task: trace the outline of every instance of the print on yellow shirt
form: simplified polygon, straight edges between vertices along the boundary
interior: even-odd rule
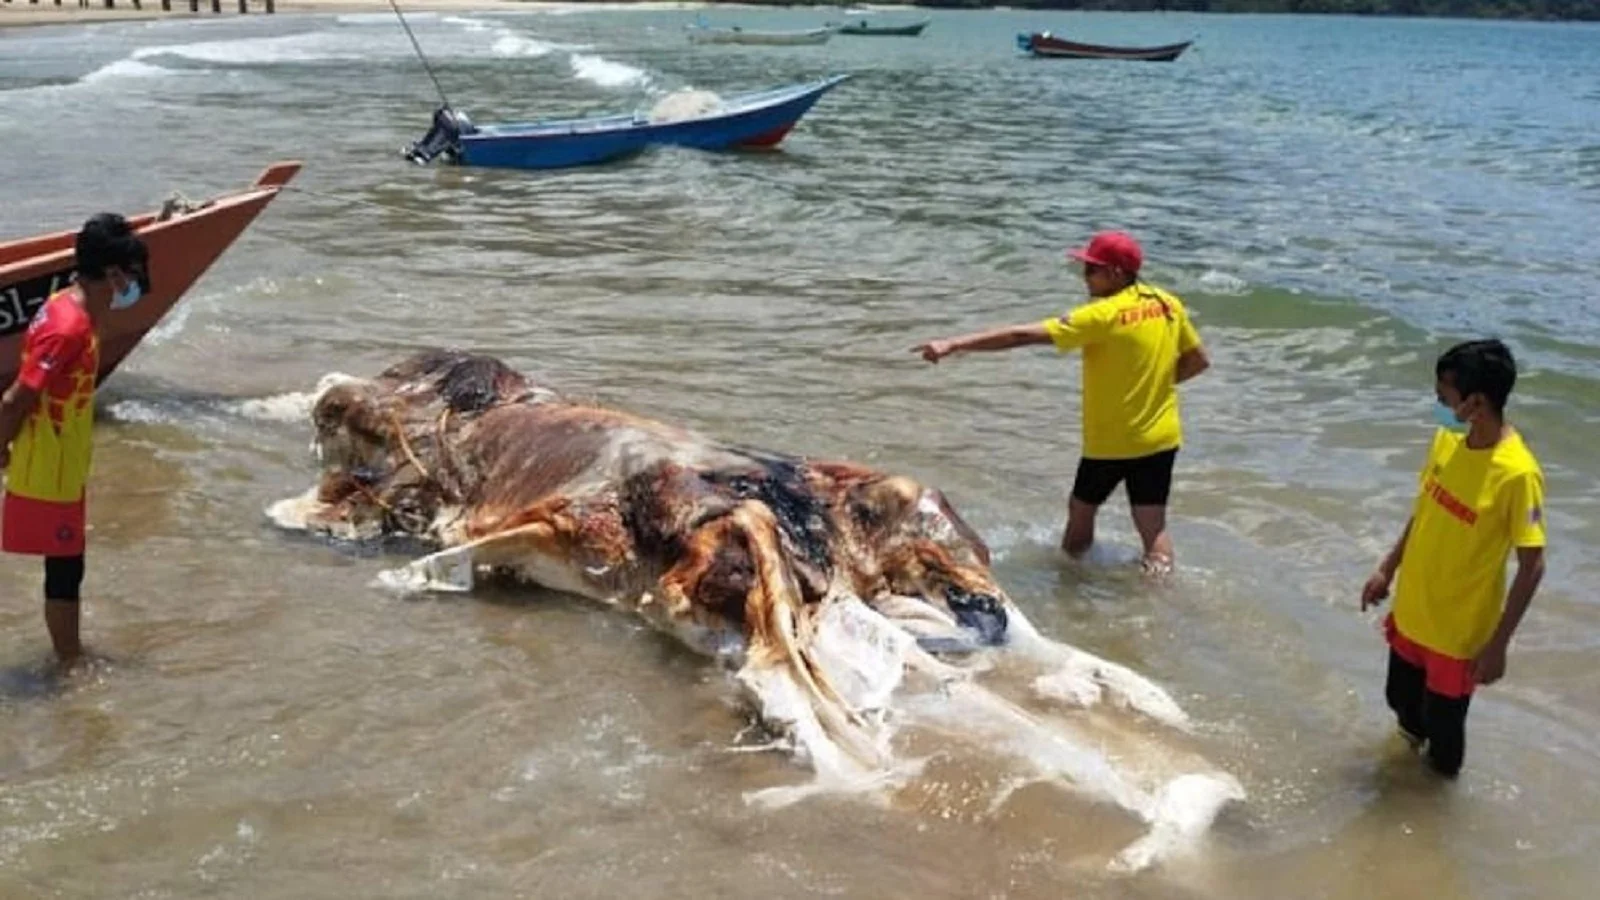
[[[42,369],[51,373],[41,392],[37,407],[23,424],[12,445],[11,458],[6,473],[6,491],[18,497],[55,503],[74,503],[83,497],[91,465],[94,398],[99,361],[99,343],[82,312],[58,294],[41,309],[25,341],[20,370]],[[40,359],[40,354],[59,346],[82,347],[65,360]],[[65,338],[65,344],[48,344],[48,340]]]
[[[1406,638],[1456,659],[1474,659],[1487,643],[1499,622],[1505,595],[1505,569],[1512,549],[1545,546],[1543,477],[1538,463],[1520,435],[1514,432],[1490,450],[1472,450],[1465,446],[1465,436],[1439,429],[1421,475],[1409,533],[1401,558],[1394,607],[1395,625]]]
[[[1093,459],[1132,459],[1179,448],[1182,438],[1176,387],[1177,357],[1199,347],[1201,342],[1182,302],[1172,294],[1146,284],[1135,284],[1116,294],[1090,302],[1057,319],[1045,320],[1044,326],[1058,350],[1065,352],[1081,348],[1083,355],[1082,402],[1083,456]]]

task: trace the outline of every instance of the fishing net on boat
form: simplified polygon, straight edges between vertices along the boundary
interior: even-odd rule
[[[649,110],[648,117],[652,123],[663,123],[691,119],[718,111],[722,105],[722,99],[713,92],[695,89],[683,89],[664,96]]]

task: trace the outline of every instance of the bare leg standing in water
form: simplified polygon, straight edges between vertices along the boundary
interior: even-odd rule
[[[1176,448],[1144,457],[1126,460],[1081,459],[1069,506],[1069,519],[1062,538],[1062,550],[1074,558],[1080,558],[1093,544],[1098,510],[1120,484],[1125,487],[1134,524],[1142,542],[1142,565],[1148,574],[1166,575],[1174,565],[1174,550],[1167,528],[1166,509],[1177,452]]]
[[[1005,350],[1022,346],[1052,344],[1061,352],[1083,351],[1082,414],[1083,448],[1061,544],[1064,553],[1078,559],[1093,545],[1097,512],[1120,484],[1125,483],[1136,529],[1141,536],[1145,571],[1161,575],[1173,569],[1174,549],[1165,523],[1175,458],[1182,441],[1176,386],[1207,370],[1210,360],[1182,302],[1175,295],[1138,280],[1143,251],[1132,237],[1122,232],[1102,232],[1070,256],[1080,260],[1090,301],[1057,318],[924,343],[912,349],[932,364],[955,353]]]
[[[69,669],[82,660],[83,650],[80,639],[80,591],[85,569],[84,557],[80,555],[69,557],[45,557],[44,616],[53,647],[60,662]]]

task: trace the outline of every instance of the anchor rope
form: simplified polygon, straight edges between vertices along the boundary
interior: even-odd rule
[[[440,82],[413,32],[395,0],[389,0],[390,4],[400,21],[428,75],[440,96],[442,102],[445,107],[452,107]]]

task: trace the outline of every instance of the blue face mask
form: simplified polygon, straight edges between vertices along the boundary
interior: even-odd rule
[[[114,294],[109,307],[114,310],[126,309],[137,303],[142,298],[142,287],[136,279],[129,279],[123,290]]]
[[[1436,423],[1444,429],[1457,433],[1465,433],[1468,429],[1468,424],[1457,419],[1454,408],[1436,400],[1433,412]]]

